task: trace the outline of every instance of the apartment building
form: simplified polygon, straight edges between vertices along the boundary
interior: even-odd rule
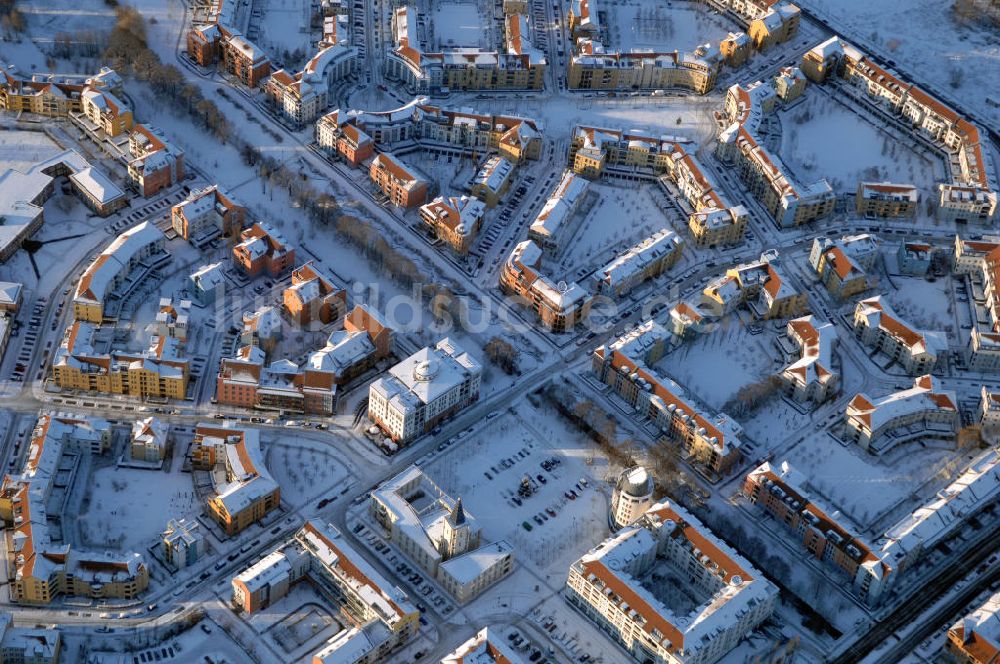
[[[970,331],[970,343],[965,359],[968,366],[974,370],[991,372],[1000,370],[1000,299],[997,288],[1000,271],[1000,237],[992,236],[985,236],[980,240],[965,240],[956,235],[953,270],[956,274],[969,275],[976,281],[981,281],[986,300],[986,311],[989,316],[989,327],[985,330],[981,330],[979,325],[974,325]]]
[[[878,244],[875,238],[867,234],[852,236],[846,236],[836,240],[821,235],[814,239],[809,258],[810,265],[830,294],[841,300],[848,299],[874,286],[876,281],[868,275],[873,271],[878,255]]]
[[[152,324],[146,327],[156,336],[175,338],[182,342],[186,341],[188,336],[190,311],[192,304],[190,300],[180,300],[175,304],[172,298],[162,296],[159,301],[159,307]]]
[[[797,33],[800,20],[800,9],[795,5],[786,1],[772,2],[761,0],[746,2],[742,0],[729,0],[729,6],[734,7],[742,5],[755,8],[751,11],[759,15],[751,21],[748,28],[748,35],[755,49],[760,50],[765,50],[772,46],[790,39]],[[761,9],[767,7],[762,16],[758,14]]]
[[[284,309],[289,318],[301,326],[306,326],[315,321],[325,325],[341,320],[347,314],[346,291],[334,287],[332,283],[318,273],[311,260],[293,271],[291,275],[291,285],[283,291],[283,301]]]
[[[60,596],[76,596],[94,599],[133,599],[148,588],[149,571],[141,554],[133,552],[102,552],[79,549],[61,540],[57,544],[49,534],[47,504],[60,474],[60,462],[64,452],[96,455],[108,452],[111,442],[111,425],[108,421],[65,414],[42,414],[31,432],[27,455],[20,472],[6,475],[0,489],[0,517],[11,529],[7,553],[10,600],[15,603],[37,605],[48,604]]]
[[[87,85],[82,81],[70,81],[54,77],[34,77],[26,78],[15,72],[11,72],[5,69],[0,78],[0,108],[10,112],[24,112],[51,117],[68,117],[70,113],[82,113],[82,96]]]
[[[943,647],[942,652],[948,660],[957,664],[989,664],[1000,660],[1000,592],[988,598],[984,603],[954,623],[947,632],[947,640]]]
[[[727,270],[725,274],[711,281],[702,292],[699,306],[717,318],[733,312],[738,306],[745,305],[757,319],[778,319],[799,317],[804,314],[808,306],[807,293],[796,289],[784,275],[775,249],[761,254],[760,260],[740,264]]]
[[[445,197],[440,196],[420,207],[420,217],[423,222],[438,238],[442,240],[456,253],[466,254],[480,231],[487,206],[479,198],[462,195]]]
[[[188,276],[188,287],[196,304],[204,308],[224,297],[226,279],[224,275],[223,264],[221,261],[200,266]]]
[[[81,110],[84,116],[109,137],[117,137],[133,129],[133,114],[129,105],[119,99],[109,91],[87,86],[80,95]]]
[[[308,368],[332,374],[335,385],[342,385],[367,371],[380,361],[392,355],[394,331],[378,312],[363,305],[358,305],[344,318],[344,330],[336,330],[330,333],[325,346],[311,354],[308,360]]]
[[[514,169],[514,164],[499,155],[495,155],[486,160],[471,181],[469,191],[471,195],[483,201],[487,208],[493,208],[499,203],[500,199],[508,190],[513,179]]]
[[[883,353],[900,364],[904,370],[914,376],[932,372],[938,359],[946,354],[948,346],[944,333],[919,330],[905,321],[896,314],[890,305],[880,295],[859,301],[856,305],[853,324],[855,335],[862,343]]]
[[[766,462],[750,472],[745,478],[742,493],[750,502],[782,524],[797,537],[812,556],[851,579],[852,591],[868,604],[873,605],[878,603],[883,590],[894,570],[879,558],[872,546],[857,533],[837,520],[839,512],[821,505],[809,492],[807,478],[785,461],[776,465]]]
[[[329,95],[337,84],[355,73],[359,53],[345,41],[337,42],[334,34],[334,40],[323,47],[307,62],[302,71],[292,74],[281,69],[271,73],[265,86],[265,94],[274,106],[278,108],[287,120],[298,126],[314,121],[328,105]]]
[[[112,312],[106,310],[111,299],[118,302],[128,297],[136,286],[154,269],[170,258],[164,249],[165,236],[155,225],[144,222],[120,234],[84,271],[77,284],[73,299],[74,319],[99,323]]]
[[[372,491],[369,503],[369,514],[384,530],[389,540],[409,558],[442,584],[461,603],[467,602],[511,572],[513,568],[513,556],[510,545],[503,541],[490,546],[482,542],[481,529],[473,516],[463,507],[461,498],[452,499],[416,466],[411,466]]]
[[[998,202],[995,174],[991,173],[983,145],[982,132],[972,121],[924,90],[903,80],[893,72],[882,67],[860,50],[835,35],[803,55],[801,69],[812,80],[820,84],[837,75],[849,85],[852,95],[866,100],[876,109],[902,118],[913,126],[915,134],[934,143],[949,156],[950,182],[939,184],[938,217],[949,222],[989,224],[996,218]]]
[[[566,81],[567,88],[581,90],[647,90],[677,88],[687,89],[698,94],[706,94],[714,88],[723,59],[722,55],[716,47],[706,44],[698,47],[693,52],[669,51],[620,51],[607,49],[600,41],[593,38],[581,38],[576,41],[574,53],[570,58]]]
[[[901,241],[896,253],[898,269],[902,274],[916,276],[925,276],[929,273],[935,248],[927,242],[913,241]]]
[[[405,5],[393,8],[392,21],[393,48],[388,52],[386,76],[391,80],[398,81],[413,94],[443,93],[452,90],[539,90],[543,88],[547,62],[543,52],[531,46],[518,19],[505,21],[505,39],[502,50],[482,50],[478,48],[459,47],[433,52],[426,51],[417,36],[418,17],[415,6]]]
[[[786,332],[788,336],[800,350],[801,357],[783,369],[781,377],[790,395],[800,402],[810,401],[819,404],[836,395],[840,387],[840,374],[834,367],[834,351],[838,341],[835,328],[830,322],[822,321],[810,315],[788,321]]]
[[[204,556],[206,549],[206,542],[198,521],[183,519],[178,520],[170,519],[161,537],[164,557],[167,563],[178,569],[183,569],[193,565]]]
[[[665,501],[653,505],[639,521],[621,530],[570,565],[566,589],[567,599],[588,618],[612,637],[638,662],[712,663],[722,658],[772,615],[778,602],[778,589],[746,560],[680,506]],[[686,613],[673,610],[668,591],[650,591],[642,581],[663,568],[669,569],[699,601]]]
[[[252,279],[264,274],[272,278],[277,278],[292,268],[295,263],[295,249],[287,244],[281,235],[266,223],[256,222],[249,228],[242,231],[240,235],[240,242],[233,247],[232,254],[234,267],[246,277]]]
[[[393,651],[401,647],[418,633],[420,614],[403,591],[386,579],[357,552],[334,526],[313,519],[307,521],[292,540],[232,579],[233,603],[241,612],[254,613],[276,602],[286,595],[295,583],[307,578],[325,600],[331,603],[335,614],[342,614],[349,624],[321,646],[313,655],[313,664],[333,664],[337,662],[350,662],[354,664],[378,664],[389,660]]]
[[[182,201],[171,208],[171,226],[178,235],[201,249],[218,236],[232,237],[241,232],[246,224],[246,208],[235,200],[225,189],[216,184],[199,190],[194,190]]]
[[[752,45],[749,36],[744,32],[731,32],[719,42],[720,53],[723,58],[726,65],[733,68],[738,68],[744,65],[750,57],[752,53]]]
[[[423,205],[428,194],[429,182],[427,178],[418,171],[406,165],[396,157],[389,153],[380,153],[373,159],[369,168],[369,176],[373,184],[380,189],[394,206],[406,208],[411,208]]]
[[[536,121],[519,116],[478,114],[469,110],[448,109],[428,104],[428,97],[418,97],[402,107],[388,111],[378,112],[354,110],[346,111],[336,110],[322,117],[316,127],[317,143],[326,150],[337,153],[355,166],[371,157],[377,143],[382,149],[399,150],[423,147],[432,150],[439,146],[462,150],[473,158],[493,151],[516,165],[526,159],[537,160],[541,154],[541,127]]]
[[[339,155],[353,166],[357,167],[374,155],[375,149],[375,141],[359,127],[356,122],[342,121],[347,116],[338,110],[322,116],[316,123],[316,139],[319,146],[331,153]]]
[[[483,366],[449,338],[444,338],[433,347],[425,347],[391,368],[387,374],[370,384],[368,416],[388,436],[396,443],[407,443],[433,428],[439,421],[460,411],[478,400]]]
[[[543,250],[553,254],[558,253],[568,238],[572,236],[572,224],[579,219],[577,213],[586,197],[590,182],[568,170],[563,172],[562,177],[530,225],[528,231],[528,238]]]
[[[741,205],[724,209],[712,208],[692,213],[689,218],[688,227],[693,237],[695,246],[699,248],[714,248],[718,246],[734,245],[742,242],[745,233],[748,214],[746,208]]]
[[[263,51],[234,28],[230,22],[234,16],[219,15],[211,22],[193,27],[188,31],[186,39],[188,56],[200,67],[210,67],[220,64],[223,70],[249,88],[255,88],[266,80],[271,70],[270,60]],[[222,0],[223,4],[234,4],[229,0]]]
[[[59,388],[107,394],[127,395],[138,398],[162,398],[180,400],[185,399],[190,370],[189,361],[183,356],[180,339],[153,335],[144,351],[128,351],[114,348],[114,329],[79,320],[70,324],[53,355],[52,364],[52,380]]]
[[[860,182],[855,197],[856,212],[868,218],[915,218],[919,201],[919,191],[911,184],[899,184],[887,182]]]
[[[669,310],[671,332],[680,339],[684,339],[709,332],[716,328],[718,317],[714,315],[710,309],[702,304],[691,300],[679,302]]]
[[[639,285],[662,274],[676,264],[680,257],[683,240],[670,229],[662,229],[628,249],[596,272],[594,276],[594,290],[600,294],[615,298],[622,298]]]
[[[778,99],[785,103],[790,103],[804,94],[806,87],[806,78],[799,68],[794,66],[781,68],[774,79],[774,87],[775,93]]]
[[[182,149],[168,141],[160,130],[148,125],[136,124],[129,138],[129,150],[133,158],[128,164],[128,176],[142,197],[148,197],[183,180],[185,176],[184,165],[184,153]]]
[[[598,347],[592,355],[592,371],[599,380],[608,385],[642,418],[648,418],[666,439],[679,446],[683,454],[715,475],[724,476],[734,467],[741,457],[740,451],[742,430],[737,423],[723,413],[713,415],[698,407],[676,382],[656,372],[652,367],[662,355],[668,335],[667,331],[654,321],[648,320],[609,344]]]
[[[220,404],[273,411],[332,416],[336,403],[336,377],[333,372],[317,368],[311,357],[307,365],[301,366],[287,359],[266,362],[264,349],[254,345],[245,345],[238,349],[235,357],[222,359],[216,381],[215,401]]]
[[[168,436],[169,426],[158,419],[152,416],[135,421],[132,427],[130,443],[131,460],[158,463],[166,458],[168,446]]]
[[[475,635],[464,642],[441,660],[441,664],[528,664],[528,659],[511,646],[511,641],[497,637],[496,632],[490,633],[488,627],[484,627]],[[505,0],[505,6],[511,1]]]
[[[0,661],[4,664],[58,664],[62,644],[60,631],[56,629],[32,628],[18,628],[13,626],[13,615],[9,612],[1,612],[0,617]]]
[[[721,160],[735,165],[741,178],[753,195],[782,227],[791,227],[823,218],[834,211],[835,194],[826,179],[805,186],[795,181],[786,165],[766,148],[757,132],[764,115],[774,111],[778,98],[774,83],[759,81],[747,87],[737,84],[730,87],[727,92],[723,114],[726,124],[719,130],[716,154]]]
[[[589,312],[592,299],[590,293],[575,282],[567,283],[563,281],[555,282],[541,272],[542,250],[533,240],[526,240],[515,245],[502,266],[499,278],[500,289],[505,293],[523,298],[523,304],[532,310],[538,317],[543,326],[555,333],[567,332],[585,319]]]
[[[994,392],[990,390],[985,386],[982,386],[980,403],[978,411],[979,420],[982,425],[993,425],[1000,424],[1000,392]]]
[[[934,377],[929,374],[915,378],[913,387],[875,398],[859,392],[846,407],[847,436],[850,440],[867,451],[879,454],[902,442],[929,437],[953,439],[960,425],[960,420],[955,392],[939,389]]]
[[[906,578],[905,572],[911,568],[940,543],[948,539],[987,509],[994,509],[1000,499],[1000,452],[994,449],[988,449],[979,453],[959,475],[955,480],[932,496],[929,501],[898,521],[875,543],[876,553],[884,563],[894,569],[896,574],[889,577],[890,583],[899,583],[902,578]]]
[[[202,423],[196,426],[191,447],[192,464],[195,469],[211,471],[214,494],[208,500],[208,512],[228,537],[233,537],[254,523],[261,521],[280,505],[280,488],[267,469],[260,445],[259,430],[241,427],[230,421],[216,424]]]

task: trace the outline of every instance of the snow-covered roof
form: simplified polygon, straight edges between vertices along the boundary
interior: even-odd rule
[[[482,185],[494,193],[498,193],[503,186],[508,182],[513,172],[514,166],[508,159],[495,155],[485,162],[474,177],[472,181],[473,185]]]
[[[562,177],[530,226],[529,233],[543,237],[554,237],[562,226],[576,210],[589,186],[589,181],[573,172],[566,170]]]
[[[879,556],[887,564],[894,567],[909,556],[929,549],[983,506],[996,500],[1000,487],[1000,451],[991,449],[983,452],[973,460],[963,473],[930,501],[899,521],[886,532],[884,538],[877,543]]]
[[[651,263],[660,260],[665,256],[679,251],[682,245],[682,240],[676,233],[668,229],[663,229],[644,239],[618,256],[609,263],[597,271],[595,279],[604,282],[613,289],[616,285],[629,280],[637,273],[642,272]]]
[[[832,356],[833,348],[837,341],[836,331],[832,324],[810,315],[789,321],[786,332],[801,348],[801,357],[784,369],[783,374],[787,377],[794,377],[795,382],[806,386],[814,383],[827,384],[839,377],[832,367]]]
[[[913,387],[884,395],[874,399],[863,393],[857,394],[849,403],[846,409],[847,420],[869,429],[873,434],[911,416],[926,412],[934,412],[939,411],[957,413],[957,400],[954,392],[937,388],[935,378],[929,374],[915,378]]]
[[[449,338],[444,338],[433,347],[424,347],[389,370],[390,376],[408,392],[425,404],[431,403],[481,373],[482,367],[475,359]]]
[[[614,604],[646,633],[646,637],[669,651],[691,654],[714,646],[713,634],[734,627],[756,604],[773,602],[778,593],[777,589],[745,559],[721,540],[696,518],[678,505],[663,501],[653,505],[638,522],[623,529],[591,550],[571,565],[571,573],[576,574]],[[656,564],[667,563],[682,576],[694,576],[686,569],[690,565],[709,567],[711,601],[700,603],[690,614],[679,615],[645,587],[637,577],[646,573]],[[667,537],[678,543],[668,547],[659,545]]]
[[[528,664],[528,660],[511,646],[510,641],[498,637],[497,632],[490,632],[488,627],[484,627],[475,635],[460,645],[441,660],[441,664]]]
[[[82,301],[102,303],[107,299],[111,285],[118,276],[134,267],[133,262],[137,255],[164,240],[164,235],[157,227],[149,222],[143,222],[121,234],[86,268],[78,283],[74,299]]]
[[[376,349],[367,333],[360,331],[350,332],[342,330],[337,330],[330,333],[325,346],[311,354],[308,360],[308,365],[314,369],[331,372],[338,376],[343,375],[347,369],[356,365],[372,355]]]

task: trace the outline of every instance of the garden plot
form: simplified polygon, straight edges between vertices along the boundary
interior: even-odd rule
[[[282,499],[297,507],[312,498],[337,488],[347,477],[347,469],[336,457],[335,447],[321,442],[301,437],[289,435],[278,439],[266,447],[265,463],[272,476],[281,487]]]
[[[859,181],[888,181],[912,184],[921,190],[923,197],[934,197],[936,182],[947,178],[944,161],[935,153],[915,148],[876,127],[867,116],[861,116],[829,94],[813,91],[807,93],[801,102],[780,113],[782,123],[781,156],[802,184],[825,178],[837,192],[854,192]]]
[[[658,363],[657,367],[681,384],[689,394],[714,409],[720,409],[743,386],[763,379],[779,370],[780,364],[776,359],[769,332],[753,335],[736,315],[723,318],[722,325],[715,331],[695,338],[668,354]]]
[[[827,434],[818,432],[813,436],[808,436],[787,453],[787,460],[808,478],[813,491],[824,497],[829,504],[844,513],[872,538],[879,536],[894,522],[924,502],[929,496],[955,476],[966,461],[964,456],[957,456],[954,450],[944,446],[904,445],[876,458],[853,445],[844,446]]]
[[[608,535],[607,514],[608,497],[603,489],[609,463],[596,450],[589,438],[568,427],[556,413],[548,409],[539,411],[522,402],[516,415],[506,414],[493,420],[425,467],[425,472],[449,495],[462,498],[463,503],[479,522],[487,541],[507,540],[518,551],[519,563],[527,563],[542,572],[564,573],[568,564]],[[513,499],[525,477],[533,491],[518,504]],[[560,462],[548,471],[541,464],[554,458]],[[565,495],[570,491],[577,493],[574,500]]]
[[[676,1],[667,5],[659,0],[626,0],[602,4],[601,8],[606,15],[611,45],[618,50],[690,51],[698,45],[710,42],[716,44],[731,31],[739,28],[736,24],[709,10],[704,2]]]
[[[566,274],[586,266],[598,267],[612,260],[618,255],[643,239],[662,229],[671,227],[670,220],[655,202],[649,186],[639,187],[624,187],[601,183],[591,184],[587,195],[595,202],[590,209],[586,209],[587,202],[576,214],[584,218],[572,221],[572,238],[565,242],[565,248],[562,252],[560,268],[553,273]]]
[[[433,38],[431,42],[431,49],[441,48],[470,47],[489,48],[490,44],[486,43],[486,32],[483,28],[483,22],[476,3],[472,1],[466,2],[440,2],[433,11]]]
[[[907,277],[893,276],[891,282],[895,289],[888,292],[886,296],[895,311],[904,319],[913,325],[926,330],[942,330],[950,333],[954,328],[954,319],[950,284],[948,278],[939,278],[932,282],[922,277]]]
[[[86,547],[104,547],[121,550],[142,551],[154,541],[163,530],[170,519],[179,519],[198,513],[201,509],[189,474],[181,472],[179,463],[174,463],[171,472],[156,471],[110,466],[95,469],[89,478],[83,513],[76,517]]]

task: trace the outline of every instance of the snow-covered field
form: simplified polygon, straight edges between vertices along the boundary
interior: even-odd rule
[[[994,124],[1000,122],[1000,107],[986,103],[989,96],[1000,105],[1000,67],[996,66],[1000,53],[1000,35],[997,28],[987,28],[971,23],[963,24],[956,20],[952,8],[955,3],[938,0],[802,0],[801,7],[813,11],[849,38],[865,42],[856,44],[863,49],[873,50],[896,63],[915,83],[926,82]]]
[[[740,28],[737,24],[712,11],[702,2],[677,1],[667,4],[659,0],[625,0],[621,2],[606,3],[600,8],[607,14],[611,45],[620,50],[645,49],[663,51],[691,51],[698,45],[709,42],[716,44],[731,31]]]
[[[37,163],[53,156],[62,151],[60,147],[49,138],[43,131],[23,131],[4,127],[0,132],[0,166],[3,170],[10,169],[25,172]]]
[[[435,41],[443,47],[480,47],[485,48],[489,46],[485,42],[485,32],[481,26],[482,21],[475,1],[467,1],[442,2],[437,5],[433,13],[433,26],[435,33]]]
[[[805,184],[825,177],[838,192],[854,191],[859,181],[887,181],[912,184],[920,189],[923,197],[933,196],[936,182],[946,180],[945,164],[940,156],[910,147],[875,126],[867,116],[862,116],[830,95],[814,89],[807,92],[803,101],[782,112],[782,156],[799,180]]]
[[[95,470],[89,479],[88,493],[89,503],[86,511],[77,517],[78,525],[84,530],[86,543],[90,547],[103,546],[124,550],[141,551],[151,544],[166,526],[168,519],[188,517],[200,511],[190,474],[181,472],[179,463],[174,463],[170,472],[106,466]]]
[[[713,408],[718,409],[744,385],[757,381],[776,371],[778,367],[774,361],[777,355],[772,345],[769,331],[753,336],[735,315],[724,318],[723,323],[716,331],[695,338],[665,356],[657,366],[684,387],[688,393]]]

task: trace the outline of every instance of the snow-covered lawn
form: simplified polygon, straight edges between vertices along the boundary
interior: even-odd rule
[[[945,163],[937,155],[915,150],[875,126],[867,116],[862,116],[833,97],[816,90],[807,91],[803,101],[781,112],[782,130],[782,156],[788,166],[803,184],[825,177],[838,192],[854,191],[859,180],[911,183],[920,189],[924,197],[933,195],[936,182],[946,178]]]
[[[621,2],[606,3],[601,6],[602,12],[606,12],[612,47],[625,51],[636,49],[671,51],[677,49],[683,51],[693,50],[697,45],[709,42],[716,44],[731,31],[738,29],[738,25],[713,12],[702,2],[677,1],[667,4],[659,0],[625,0]]]
[[[439,2],[433,13],[433,26],[435,41],[443,47],[489,47],[484,41],[485,33],[482,27],[482,21],[476,3],[472,1]]]
[[[3,170],[10,169],[25,172],[37,163],[60,153],[63,150],[42,131],[27,131],[5,128],[0,133],[0,166]]]
[[[335,445],[326,444],[289,434],[274,441],[266,447],[266,464],[269,471],[281,487],[282,499],[293,505],[300,505],[313,497],[338,489],[347,477],[347,469],[338,459],[338,455]]]
[[[519,406],[518,416],[507,414],[490,421],[469,437],[457,443],[445,454],[424,467],[429,476],[451,496],[459,497],[483,528],[484,538],[490,541],[505,539],[513,545],[520,563],[529,562],[540,572],[563,574],[568,564],[607,535],[607,497],[601,489],[608,466],[589,439],[572,429],[554,412],[547,409],[538,411],[525,402]],[[535,491],[518,506],[513,500],[525,475],[530,476]],[[562,461],[550,471],[544,470],[540,464],[551,457]],[[541,526],[533,518],[545,513],[548,508],[556,512],[555,518],[547,513]],[[575,487],[580,478],[586,478],[589,486],[581,491]],[[572,488],[580,496],[572,501],[563,495]],[[501,466],[508,458],[513,465],[505,469]],[[521,522],[527,522],[533,530],[525,530]]]
[[[312,3],[307,0],[265,0],[263,17],[260,21],[260,35],[258,39],[258,45],[272,56],[278,58],[286,67],[297,66],[299,60],[309,57],[315,50],[310,37],[309,23]],[[287,56],[297,51],[301,58],[291,58],[292,63]]]
[[[813,491],[826,499],[827,503],[844,513],[871,537],[878,537],[896,520],[926,501],[930,494],[956,474],[962,461],[953,450],[912,445],[902,446],[880,457],[869,455],[855,445],[844,446],[825,433],[818,432],[797,444],[787,455],[788,461],[808,478]]]
[[[870,49],[873,45],[878,53],[896,62],[906,73],[934,86],[995,124],[1000,121],[1000,107],[986,103],[989,97],[1000,104],[1000,67],[996,66],[1000,53],[1000,42],[995,28],[982,27],[973,21],[960,23],[951,9],[957,3],[938,0],[801,0],[802,9],[812,10],[829,21],[835,30],[840,28],[845,37],[865,41],[856,45],[863,49]]]
[[[922,277],[912,277],[892,276],[892,282],[896,289],[890,289],[886,296],[897,313],[913,325],[929,330],[944,330],[949,327],[954,328],[954,320],[950,284],[947,278],[938,278],[933,283]]]
[[[778,367],[774,362],[776,352],[771,344],[770,330],[753,336],[736,316],[727,316],[717,330],[693,339],[667,355],[658,363],[658,368],[681,384],[689,394],[713,408],[718,409],[744,385],[757,381],[775,372]]]
[[[88,480],[87,509],[75,519],[83,531],[86,546],[115,548],[120,550],[141,551],[150,545],[164,529],[169,519],[189,517],[199,512],[201,508],[194,491],[191,474],[180,471],[180,464],[175,462],[169,472],[105,466],[94,471]]]
[[[574,220],[571,230],[572,240],[565,236],[560,269],[564,274],[586,266],[597,267],[606,263],[641,240],[664,228],[671,227],[667,216],[657,204],[650,190],[653,185],[637,186],[633,183],[623,187],[605,183],[596,183],[590,186],[589,196],[594,205],[588,210],[582,209],[576,213],[584,217]]]

